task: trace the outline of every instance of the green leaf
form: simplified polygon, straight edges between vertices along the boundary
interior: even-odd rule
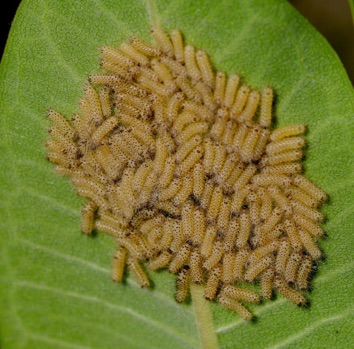
[[[2,348],[196,348],[202,344],[197,332],[199,326],[217,335],[220,348],[348,348],[352,345],[354,267],[352,247],[354,243],[354,189],[352,173],[354,169],[354,93],[348,78],[338,58],[322,37],[285,1],[276,0],[200,1],[123,1],[103,0],[89,1],[24,0],[19,7],[0,67],[1,114],[0,161],[1,212],[0,305],[0,339]],[[318,271],[313,281],[313,290],[308,295],[312,305],[306,309],[297,308],[281,297],[252,308],[258,319],[250,324],[217,304],[212,304],[213,324],[201,314],[209,305],[177,304],[174,300],[175,277],[165,272],[151,274],[155,285],[152,290],[143,290],[130,278],[121,286],[110,281],[110,264],[115,245],[110,237],[100,234],[92,239],[79,234],[79,220],[82,201],[74,192],[67,179],[57,176],[46,158],[45,144],[49,122],[46,118],[46,108],[51,107],[69,116],[77,110],[77,103],[88,74],[98,70],[99,49],[103,44],[117,46],[133,34],[150,41],[149,26],[157,22],[168,31],[176,27],[182,31],[187,42],[206,50],[218,70],[240,73],[245,82],[258,89],[271,84],[277,93],[276,108],[277,124],[304,123],[308,125],[306,175],[330,194],[330,202],[322,209],[328,218],[325,227],[328,237],[320,243],[327,257],[318,266]]]

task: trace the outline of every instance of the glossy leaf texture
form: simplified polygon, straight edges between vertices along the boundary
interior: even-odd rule
[[[257,320],[249,323],[217,304],[211,304],[214,321],[209,327],[217,334],[220,348],[346,348],[352,345],[354,266],[353,258],[354,234],[354,187],[353,183],[354,157],[354,93],[348,78],[338,58],[323,38],[285,1],[274,0],[200,1],[142,1],[86,0],[80,1],[24,0],[20,6],[13,24],[0,69],[0,150],[0,186],[1,190],[0,211],[0,341],[3,348],[199,348],[198,322],[191,303],[180,305],[174,301],[175,277],[166,272],[150,273],[154,282],[153,290],[143,290],[130,278],[121,286],[110,281],[111,260],[115,245],[113,240],[101,233],[91,239],[79,234],[79,224],[82,202],[67,179],[56,175],[46,157],[45,143],[49,122],[46,117],[46,108],[51,107],[69,116],[76,111],[83,85],[89,74],[99,70],[99,50],[102,45],[117,46],[134,34],[150,42],[149,27],[157,23],[167,31],[177,28],[181,30],[187,42],[208,52],[216,69],[239,74],[252,88],[261,89],[270,84],[276,91],[276,124],[307,123],[306,175],[329,194],[331,200],[324,207],[326,237],[320,244],[327,258],[320,262],[308,296],[311,305],[307,308],[298,308],[279,296],[274,300],[252,307]]]

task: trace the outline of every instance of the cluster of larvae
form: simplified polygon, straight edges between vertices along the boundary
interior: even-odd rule
[[[316,241],[324,235],[319,223],[325,218],[317,209],[326,198],[326,194],[301,174],[304,140],[301,136],[305,130],[304,125],[292,125],[272,130],[272,114],[273,90],[269,86],[259,93],[241,82],[237,73],[228,77],[222,72],[214,73],[206,52],[184,44],[180,32],[174,29],[170,36],[158,28],[153,28],[151,32],[157,45],[151,45],[135,37],[121,44],[119,48],[103,47],[101,65],[105,72],[90,75],[84,89],[84,95],[79,104],[79,113],[73,115],[70,121],[52,109],[47,113],[54,125],[48,130],[52,138],[47,141],[48,159],[57,164],[56,172],[70,177],[78,195],[88,199],[82,212],[82,232],[89,234],[96,230],[112,235],[117,243],[117,250],[113,258],[112,279],[121,281],[127,268],[143,288],[151,286],[146,270],[166,269],[177,275],[176,300],[181,303],[187,298],[191,283],[205,285],[205,299],[215,300],[250,321],[252,315],[244,304],[248,302],[257,303],[264,299],[270,299],[274,290],[299,306],[307,302],[301,291],[308,289],[308,279],[313,265],[322,255]],[[260,282],[261,295],[239,285]]]

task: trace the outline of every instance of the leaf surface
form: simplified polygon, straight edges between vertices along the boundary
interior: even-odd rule
[[[196,348],[201,346],[198,334],[198,322],[191,304],[178,305],[174,300],[175,277],[165,272],[151,273],[155,285],[152,290],[143,290],[130,278],[121,286],[110,281],[110,265],[115,245],[109,237],[101,234],[91,239],[79,234],[80,210],[83,202],[75,193],[68,180],[55,175],[52,165],[45,159],[48,122],[45,109],[52,107],[69,117],[75,110],[88,74],[99,70],[99,48],[103,45],[117,46],[133,34],[150,41],[149,28],[156,23],[168,31],[179,27],[187,42],[208,52],[216,69],[229,73],[238,72],[252,88],[261,89],[268,85],[273,86],[277,96],[275,109],[277,124],[304,123],[308,124],[306,162],[306,175],[329,194],[331,201],[322,208],[327,217],[325,225],[327,236],[320,244],[327,258],[319,263],[312,290],[308,295],[311,302],[309,309],[299,309],[281,297],[252,308],[258,319],[253,323],[247,323],[236,315],[216,304],[211,304],[214,321],[210,328],[217,333],[220,348],[354,348],[352,337],[354,270],[353,254],[354,238],[354,187],[353,183],[354,157],[354,94],[348,78],[338,58],[322,37],[285,1],[240,0],[236,1],[139,1],[87,0],[83,1],[23,0],[15,18],[0,68],[0,133],[1,247],[0,268],[0,338],[2,348]]]

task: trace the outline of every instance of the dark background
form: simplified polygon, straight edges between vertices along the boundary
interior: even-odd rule
[[[351,15],[349,4],[348,0],[290,0],[291,4],[298,9],[301,14],[305,17],[324,35],[332,46],[337,52],[343,63],[353,84],[354,84],[354,24]],[[0,32],[1,38],[1,57],[6,42],[8,33],[17,8],[21,1],[11,0],[4,5],[2,5],[0,22],[1,26]]]

